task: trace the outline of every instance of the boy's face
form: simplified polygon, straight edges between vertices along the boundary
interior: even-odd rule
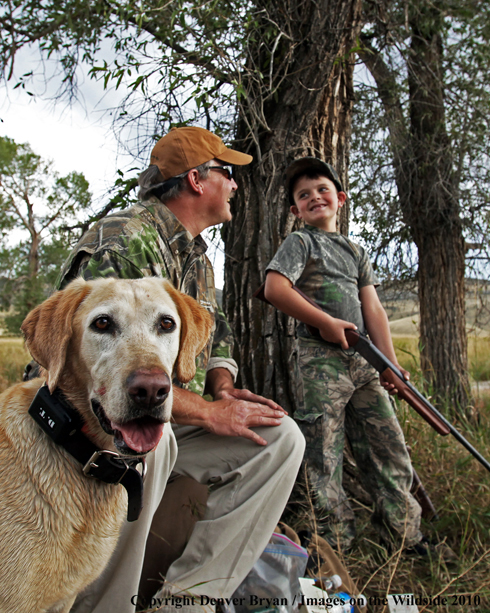
[[[305,176],[299,178],[296,182],[293,189],[293,196],[295,205],[291,207],[291,212],[298,218],[303,220],[307,224],[332,232],[336,232],[336,219],[338,209],[342,207],[346,199],[346,194],[343,192],[338,192],[333,182],[328,178],[321,176],[314,178],[309,178]]]

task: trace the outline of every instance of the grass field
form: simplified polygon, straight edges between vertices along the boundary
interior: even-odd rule
[[[475,385],[480,382],[490,381],[490,337],[476,337],[470,335],[468,339],[468,352],[469,370],[472,380]],[[419,367],[419,356],[418,337],[394,337],[393,341],[400,365],[410,371],[416,372]]]
[[[24,341],[20,338],[0,337],[0,392],[4,391],[8,386],[22,380],[22,374],[26,365],[31,359],[28,352],[24,349]]]
[[[31,358],[25,348],[22,338],[0,337],[0,392],[13,383],[20,381],[25,366]],[[490,338],[478,338],[470,337],[468,350],[471,376],[475,384],[490,381]],[[412,372],[416,372],[418,368],[418,339],[414,337],[398,337],[393,340],[400,365]],[[483,391],[486,386],[481,386]]]
[[[398,551],[388,554],[380,544],[376,533],[370,523],[370,505],[353,500],[358,524],[358,538],[353,549],[344,558],[344,563],[366,597],[370,599],[368,613],[389,613],[386,606],[372,604],[377,597],[381,601],[388,594],[410,593],[423,598],[447,598],[445,605],[420,605],[418,613],[490,613],[490,474],[452,437],[440,437],[414,412],[402,402],[399,408],[399,418],[412,451],[413,463],[439,514],[439,520],[422,526],[424,533],[448,544],[456,554],[457,560],[449,565],[437,558],[425,561],[406,557]],[[471,376],[474,380],[481,420],[479,427],[459,426],[460,432],[490,461],[490,391],[484,383],[490,380],[490,340],[486,338],[470,339],[469,355]],[[24,367],[30,359],[20,338],[0,338],[0,392],[12,383],[20,381]],[[395,344],[400,363],[417,377],[418,351],[416,338],[395,338]],[[308,501],[304,505],[308,513]]]

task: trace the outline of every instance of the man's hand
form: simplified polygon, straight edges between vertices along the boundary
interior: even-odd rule
[[[212,403],[212,409],[208,414],[208,420],[203,427],[210,432],[220,435],[229,436],[241,436],[249,439],[260,445],[267,445],[267,441],[249,428],[264,426],[276,426],[281,424],[281,420],[287,413],[278,404],[271,400],[243,389],[224,389],[217,393]]]
[[[260,445],[267,445],[266,440],[250,429],[261,426],[279,426],[283,417],[287,414],[278,404],[271,400],[254,394],[247,390],[233,388],[233,382],[228,370],[221,368],[217,368],[207,372],[207,391],[213,395],[214,400],[210,402],[197,394],[174,386],[174,400],[172,412],[172,422],[184,425],[191,425],[198,426],[212,433],[224,436],[240,436],[251,440]]]

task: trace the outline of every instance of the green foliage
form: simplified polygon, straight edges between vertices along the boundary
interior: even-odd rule
[[[149,137],[157,138],[171,127],[188,124],[203,125],[229,141],[235,136],[239,109],[245,107],[251,118],[250,129],[267,128],[263,105],[267,103],[279,104],[278,91],[293,57],[294,46],[291,41],[288,6],[281,3],[259,2],[245,4],[228,0],[209,0],[203,3],[186,0],[143,0],[138,3],[76,0],[41,2],[37,0],[21,0],[0,7],[0,69],[8,79],[15,77],[18,88],[31,89],[32,72],[15,76],[14,63],[17,51],[24,47],[39,49],[43,58],[55,59],[62,73],[63,84],[59,93],[71,99],[77,96],[77,68],[82,64],[88,68],[90,76],[103,84],[104,88],[124,86],[129,93],[113,114],[116,131],[129,124],[135,137],[130,146],[133,154],[137,155],[148,146]],[[309,22],[310,12],[305,12],[304,20]]]
[[[80,210],[87,209],[92,202],[87,179],[80,173],[73,172],[62,178],[53,170],[52,163],[44,161],[30,149],[29,145],[16,143],[7,137],[0,137],[0,195],[2,228],[11,229],[21,227],[31,232],[35,229],[31,227],[33,208],[37,209],[35,213],[36,223],[40,230],[50,227],[59,226],[60,222],[71,221]]]
[[[69,225],[77,222],[79,214],[90,208],[91,200],[88,183],[82,174],[74,172],[62,177],[53,170],[52,164],[43,160],[30,149],[29,145],[16,143],[11,139],[0,136],[0,277],[2,288],[0,307],[10,311],[5,318],[6,329],[17,334],[20,324],[27,313],[49,294],[61,264],[67,256],[78,235],[72,232]]]
[[[359,82],[357,89],[353,120],[353,129],[351,143],[350,188],[352,207],[352,221],[355,225],[355,233],[362,243],[369,246],[369,251],[373,266],[379,276],[387,281],[394,279],[407,280],[413,278],[417,265],[417,257],[412,245],[410,230],[403,217],[399,202],[392,163],[392,149],[382,106],[372,88]]]
[[[77,94],[76,69],[82,63],[86,65],[92,78],[102,81],[104,87],[120,88],[123,83],[131,92],[116,114],[116,122],[137,121],[139,133],[161,133],[164,126],[193,122],[208,125],[212,122],[215,132],[226,134],[231,130],[230,122],[236,119],[233,110],[236,104],[234,91],[235,87],[242,91],[240,74],[245,61],[244,48],[248,28],[253,24],[247,7],[225,0],[213,0],[203,3],[175,0],[168,2],[157,0],[145,0],[136,4],[132,2],[78,1],[63,2],[55,0],[45,4],[35,0],[25,0],[0,8],[0,30],[2,34],[0,46],[0,67],[8,78],[12,77],[15,55],[18,49],[30,45],[37,45],[44,57],[56,59],[63,72],[64,91],[71,97]],[[18,87],[29,87],[30,74],[25,74],[17,83]],[[108,53],[101,53],[101,47],[107,52],[109,46],[113,49]]]
[[[46,297],[46,289],[41,274],[33,278],[26,278],[22,284],[12,296],[11,301],[12,310],[10,314],[6,315],[4,320],[6,328],[8,332],[16,335],[20,334],[20,327],[27,314],[36,306],[42,302]]]
[[[19,334],[20,326],[26,315],[49,295],[54,287],[56,279],[59,273],[60,266],[68,256],[76,239],[60,231],[55,232],[42,242],[39,248],[39,271],[35,277],[29,276],[28,263],[28,249],[26,243],[21,243],[10,249],[6,248],[0,251],[0,274],[4,273],[3,280],[2,295],[0,306],[8,311],[4,318],[5,327],[10,334]],[[9,254],[10,267],[2,264],[1,257],[5,253]]]

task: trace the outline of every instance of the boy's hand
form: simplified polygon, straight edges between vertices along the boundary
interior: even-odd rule
[[[343,349],[349,349],[349,345],[345,335],[345,330],[348,329],[357,330],[357,326],[352,323],[326,315],[328,318],[327,323],[319,328],[321,337],[328,342],[340,344]]]
[[[380,381],[382,386],[387,390],[390,395],[394,395],[398,393],[398,388],[394,384],[390,383],[383,378],[383,376],[380,376]],[[410,381],[410,373],[406,370],[401,367],[396,363],[395,365],[401,373],[406,381]]]

